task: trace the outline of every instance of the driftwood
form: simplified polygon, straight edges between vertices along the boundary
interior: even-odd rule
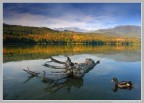
[[[40,78],[42,82],[46,82],[44,83],[57,81],[59,80],[69,78],[81,78],[92,69],[98,64],[101,62],[99,61],[95,62],[94,60],[90,58],[86,58],[85,61],[86,62],[80,63],[73,63],[69,57],[68,56],[66,62],[60,61],[55,59],[51,57],[51,59],[50,57],[51,61],[44,63],[44,65],[43,66],[55,69],[55,70],[59,69],[57,70],[62,70],[60,71],[54,71],[50,73],[57,75],[57,78],[52,78],[51,76],[51,78],[48,76],[46,76],[46,72],[44,71],[43,70],[43,75],[40,76],[39,73],[32,71],[28,68],[29,69],[22,69],[26,72],[32,76],[36,76]],[[54,62],[59,64],[63,64],[63,66],[54,66],[49,64],[49,62]]]
[[[44,64],[44,66],[49,67],[55,69],[66,69],[66,67],[53,66],[53,65],[48,64]]]
[[[26,69],[22,69],[29,74],[31,74],[31,76],[38,76],[39,73],[32,71],[31,72],[27,66],[27,71]]]
[[[53,66],[49,64],[45,63],[44,66],[56,69],[65,69],[65,73],[69,75],[67,76],[79,77],[83,77],[85,73],[86,73],[93,68],[95,68],[93,67],[100,63],[100,61],[94,62],[95,61],[90,58],[86,58],[84,63],[78,63],[80,64],[71,62],[71,60],[68,56],[67,59],[67,61],[65,62],[60,61],[55,59],[51,57],[52,62],[61,63],[59,64],[64,64],[64,66],[63,67],[57,66]]]

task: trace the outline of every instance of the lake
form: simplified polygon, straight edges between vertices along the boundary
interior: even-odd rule
[[[3,47],[3,99],[6,100],[140,100],[141,98],[141,46],[139,45],[122,46],[118,45],[112,46],[107,45],[103,46],[85,45],[16,45],[8,45]],[[68,78],[63,82],[56,84],[50,83],[46,83],[42,82],[39,78],[35,77],[31,77],[28,73],[24,72],[23,69],[27,69],[27,67],[34,71],[38,72],[43,73],[43,70],[50,74],[51,69],[42,65],[48,61],[51,56],[57,59],[63,61],[67,61],[65,56],[69,56],[73,62],[79,63],[84,62],[85,58],[91,58],[95,61],[100,60],[100,64],[97,65],[87,73],[85,74],[83,78]],[[114,76],[120,81],[129,80],[133,82],[133,87],[130,89],[114,89],[116,84],[110,82]]]

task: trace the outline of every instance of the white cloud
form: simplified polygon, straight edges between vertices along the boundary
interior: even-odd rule
[[[18,14],[18,13],[14,15],[10,18],[6,18],[6,20],[4,17],[4,23],[20,25],[27,26],[38,26],[38,27],[42,26],[51,28],[68,27],[76,27],[89,30],[94,30],[103,28],[107,28],[107,27],[115,25],[115,18],[110,16],[103,16],[93,17],[95,16],[80,14],[82,15],[66,15],[58,17],[53,17],[41,15],[32,14],[28,13]]]

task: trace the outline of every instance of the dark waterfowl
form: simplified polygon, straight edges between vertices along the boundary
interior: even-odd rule
[[[119,88],[130,88],[132,85],[132,81],[123,81],[119,82],[117,78],[113,78],[112,81],[113,82],[115,82],[115,86]]]

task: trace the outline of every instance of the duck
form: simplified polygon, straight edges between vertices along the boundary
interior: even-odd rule
[[[119,88],[130,88],[132,85],[132,81],[123,81],[119,82],[117,78],[115,76],[112,80],[112,82],[115,82],[115,86]]]

